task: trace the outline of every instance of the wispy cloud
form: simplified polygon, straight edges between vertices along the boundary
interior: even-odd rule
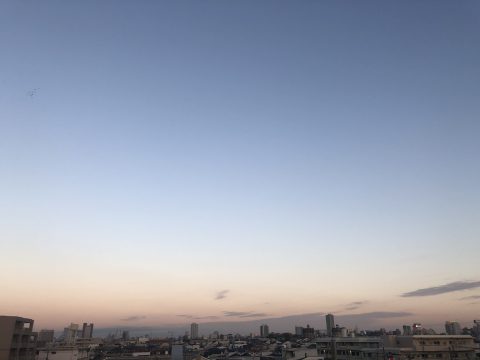
[[[265,317],[270,315],[266,313],[251,313],[244,315],[243,315],[239,317],[246,318],[261,317]]]
[[[366,301],[355,301],[357,302],[353,302],[346,305],[345,310],[355,310],[359,308],[366,303],[368,302]]]
[[[215,300],[220,300],[226,298],[227,294],[231,291],[227,289],[223,289],[225,290],[222,290],[216,293],[215,298]]]
[[[265,313],[261,313],[250,311],[246,312],[232,311],[224,311],[224,316],[231,317],[249,318],[256,317],[262,317],[269,316],[269,315]]]
[[[458,281],[438,286],[420,289],[405,293],[400,296],[404,297],[416,297],[427,296],[438,295],[450,292],[472,289],[480,287],[480,281]]]
[[[188,314],[178,314],[175,316],[188,319],[205,320],[211,320],[219,318],[218,316],[196,316]]]
[[[480,299],[480,295],[472,295],[474,296],[469,296],[458,299],[460,300],[473,300]]]
[[[187,318],[191,318],[195,317],[193,315],[185,314],[179,314],[175,316],[180,317]]]
[[[243,316],[250,313],[252,312],[246,312],[230,311],[224,311],[224,316],[230,317]]]
[[[128,316],[130,317],[120,319],[121,321],[125,321],[130,322],[141,320],[146,318],[146,316],[143,316],[135,315],[133,316]]]
[[[199,320],[212,320],[220,318],[217,316],[200,316],[198,317],[194,317],[194,319]]]
[[[413,313],[400,311],[399,312],[379,311],[377,312],[373,312],[356,314],[348,315],[344,315],[344,317],[350,317],[348,318],[355,317],[369,319],[380,319],[393,318],[410,316],[414,315]]]

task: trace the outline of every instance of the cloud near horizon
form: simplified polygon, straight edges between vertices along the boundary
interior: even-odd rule
[[[217,319],[220,317],[216,316],[201,316],[197,317],[194,317],[194,319],[199,320],[210,320]]]
[[[226,298],[227,294],[231,291],[227,289],[223,289],[225,290],[222,290],[218,292],[217,293],[215,297],[215,300],[220,300]]]
[[[355,301],[357,302],[353,302],[346,305],[345,310],[355,310],[359,308],[366,303],[368,302],[366,301]]]
[[[131,316],[126,318],[119,319],[122,321],[126,321],[128,322],[141,320],[146,319],[146,316],[141,315],[143,316],[133,315],[135,316]]]
[[[480,287],[480,281],[458,281],[438,286],[426,288],[419,289],[399,295],[402,297],[416,297],[427,296],[438,295],[450,292],[460,291],[465,290],[472,289]]]
[[[220,317],[211,315],[205,316],[196,316],[188,314],[178,314],[177,317],[188,318],[186,319],[204,320],[212,320],[217,319]]]
[[[179,314],[175,316],[180,317],[187,318],[191,318],[195,317],[193,315],[185,314]]]
[[[355,314],[347,314],[338,316],[338,318],[346,317],[353,318],[358,318],[379,319],[394,318],[399,317],[403,317],[415,315],[413,313],[401,311],[397,312],[382,311],[378,311],[376,312],[361,313]]]
[[[269,316],[268,314],[264,313],[258,313],[251,311],[247,312],[229,311],[225,311],[223,312],[224,316],[231,317],[249,318],[256,317],[262,317]]]
[[[473,296],[469,296],[458,299],[460,300],[473,300],[480,299],[480,295],[471,295]]]

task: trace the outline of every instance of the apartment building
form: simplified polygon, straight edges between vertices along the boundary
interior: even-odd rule
[[[33,332],[33,326],[34,320],[16,316],[0,316],[0,360],[34,360],[35,356],[36,347],[37,333]]]

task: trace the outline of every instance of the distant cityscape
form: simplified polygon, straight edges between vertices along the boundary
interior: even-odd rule
[[[157,337],[146,334],[133,336],[128,329],[118,329],[105,336],[95,336],[94,324],[86,322],[81,325],[72,323],[64,328],[63,332],[57,332],[53,329],[41,329],[35,332],[33,319],[14,316],[0,316],[0,360],[208,360],[389,360],[435,359],[440,360],[471,360],[480,359],[480,320],[473,320],[470,327],[463,327],[457,321],[446,321],[444,332],[440,333],[424,327],[419,323],[403,325],[401,329],[387,330],[383,328],[375,330],[360,330],[356,327],[351,329],[336,323],[334,315],[329,313],[325,317],[325,329],[316,329],[307,324],[295,326],[292,332],[274,332],[267,323],[261,324],[257,333],[243,334],[223,334],[216,330],[208,334],[202,333],[202,324],[191,323],[188,331],[179,336]]]

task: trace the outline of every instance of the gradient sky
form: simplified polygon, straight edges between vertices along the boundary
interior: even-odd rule
[[[480,316],[480,268],[480,3],[476,1],[82,1],[24,1],[0,1],[0,313],[33,317],[39,327],[61,327],[71,322],[95,321],[96,326],[162,324],[189,322],[183,315],[243,320],[224,312],[246,312],[256,317],[331,311],[346,314],[376,311],[413,313],[411,317],[393,318],[384,324],[397,327],[415,320],[429,325],[455,319],[467,325]],[[401,294],[448,284],[439,293],[405,296]],[[461,290],[450,284],[459,282]]]

